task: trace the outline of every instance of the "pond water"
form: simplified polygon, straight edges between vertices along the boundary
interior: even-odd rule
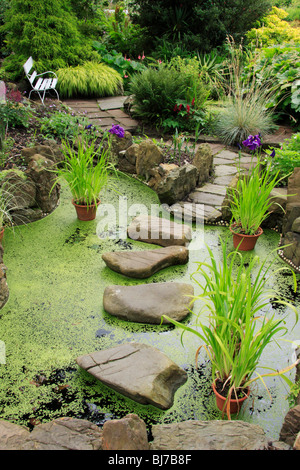
[[[134,324],[111,317],[103,310],[102,298],[105,287],[112,284],[128,285],[142,283],[176,281],[192,283],[190,276],[195,271],[197,262],[208,256],[203,241],[217,254],[221,252],[219,238],[228,236],[228,227],[208,226],[195,232],[188,265],[168,268],[144,280],[130,279],[109,270],[100,256],[106,251],[139,250],[154,248],[149,244],[119,238],[117,226],[114,238],[99,238],[99,216],[92,222],[78,222],[67,188],[62,188],[60,204],[54,212],[40,221],[19,227],[5,234],[5,252],[4,261],[8,268],[7,277],[10,293],[9,301],[0,312],[0,339],[5,345],[5,364],[0,364],[0,418],[28,426],[65,416],[70,416],[88,419],[100,425],[107,419],[120,418],[129,413],[136,413],[145,421],[150,431],[152,424],[180,421],[189,419],[198,420],[220,419],[210,385],[210,368],[208,358],[200,356],[198,370],[195,369],[195,352],[199,345],[196,335],[185,334],[181,343],[182,330],[169,326]],[[151,345],[161,350],[188,373],[188,381],[176,392],[173,406],[165,412],[150,405],[140,405],[107,388],[77,366],[75,357],[129,341],[136,341]],[[278,439],[280,429],[288,408],[287,396],[289,388],[279,377],[266,380],[273,401],[261,383],[257,384],[238,418],[260,425],[271,439]],[[263,364],[278,370],[292,363],[294,350],[292,342],[300,339],[299,323],[292,331],[295,318],[293,312],[288,312],[286,341],[270,346],[262,359]],[[159,204],[157,197],[149,188],[130,178],[120,177],[118,187],[121,194],[126,195],[128,207],[137,202],[148,208]],[[266,231],[254,250],[263,259],[278,244],[279,236],[276,232]],[[273,276],[271,283],[283,293],[290,293],[291,275]],[[109,192],[102,196],[102,204],[113,204],[118,214],[119,195]],[[287,314],[284,308],[276,308],[276,316]],[[284,265],[278,256],[273,269]],[[270,303],[266,308],[266,313],[274,311],[274,306]],[[195,320],[192,314],[185,322],[192,324]],[[294,370],[288,374],[292,379],[295,374]],[[196,302],[194,310],[199,308]]]

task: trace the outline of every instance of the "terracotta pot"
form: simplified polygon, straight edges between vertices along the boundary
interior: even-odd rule
[[[233,242],[234,248],[238,248],[238,250],[243,251],[248,251],[253,250],[255,246],[258,239],[258,237],[262,235],[263,231],[261,227],[259,227],[257,233],[254,235],[250,235],[242,234],[235,232],[235,224],[234,224],[230,226],[230,230],[233,235]]]
[[[239,399],[230,399],[229,410],[229,416],[232,414],[238,414],[244,401],[248,398],[250,393],[250,389],[247,389],[247,394],[241,398]],[[227,413],[227,404],[226,397],[223,396],[218,393],[215,387],[215,385],[213,382],[212,387],[216,397],[216,403],[219,410]]]
[[[88,221],[93,220],[95,219],[98,206],[100,203],[100,199],[97,204],[92,204],[87,207],[86,205],[82,205],[76,204],[73,199],[72,201],[72,205],[73,204],[76,210],[78,219],[82,221]]]

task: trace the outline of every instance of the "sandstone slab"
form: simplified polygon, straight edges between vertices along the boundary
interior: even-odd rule
[[[89,421],[73,418],[66,417],[64,418],[59,418],[51,422],[39,424],[30,432],[28,428],[6,421],[0,419],[0,450],[101,450],[101,442],[102,430],[97,426]]]
[[[159,271],[167,267],[187,263],[189,258],[189,252],[187,248],[182,246],[171,246],[152,250],[123,252],[112,252],[103,254],[102,258],[108,267],[114,271],[129,277],[141,279],[147,278]]]
[[[106,287],[103,297],[103,306],[105,311],[112,315],[124,320],[134,322],[145,323],[160,324],[162,320],[162,315],[166,315],[175,320],[180,321],[186,317],[189,313],[188,305],[192,306],[191,298],[194,294],[194,289],[192,285],[183,283],[172,282],[166,283],[158,283],[129,286],[124,286],[114,285]],[[169,323],[165,318],[162,323]]]
[[[163,246],[178,245],[185,246],[192,238],[192,232],[190,227],[185,224],[181,224],[165,219],[157,217],[144,215],[140,215],[132,221],[127,230],[128,237],[132,239]]]
[[[106,421],[103,426],[102,435],[102,450],[116,450],[120,451],[125,450],[149,450],[149,446],[146,426],[144,421],[134,414],[129,414],[123,418]]]
[[[162,409],[167,409],[172,406],[174,399],[174,395],[177,389],[187,381],[187,373],[159,350],[145,344],[137,343],[127,343],[106,350],[98,351],[77,358],[76,360],[78,365],[107,386],[137,402],[143,404],[150,404]]]
[[[179,423],[156,425],[152,427],[153,440],[150,444],[151,450],[234,450],[268,450],[268,440],[263,430],[260,426],[237,420],[235,421],[211,420],[213,421],[186,421]]]

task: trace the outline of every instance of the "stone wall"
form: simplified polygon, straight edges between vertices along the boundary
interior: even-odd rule
[[[15,225],[19,225],[32,222],[37,220],[52,212],[57,206],[59,199],[59,187],[52,188],[55,181],[54,165],[63,159],[59,146],[55,143],[50,142],[46,145],[40,145],[22,149],[22,156],[26,165],[26,169],[22,171],[18,169],[13,169],[2,172],[3,177],[1,182],[10,194],[8,205],[9,213],[12,220]]]
[[[288,182],[287,197],[286,210],[283,222],[282,229],[281,246],[279,250],[279,254],[292,268],[298,272],[300,272],[300,168],[295,168],[292,174],[289,178]]]

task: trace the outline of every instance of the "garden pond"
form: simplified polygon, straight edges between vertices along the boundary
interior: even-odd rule
[[[197,337],[186,332],[182,339],[182,330],[170,325],[135,324],[112,317],[103,310],[102,298],[105,287],[114,284],[129,285],[143,283],[174,281],[193,283],[190,277],[197,267],[197,262],[208,256],[205,244],[221,255],[220,237],[224,238],[230,233],[226,226],[205,226],[194,230],[194,237],[190,246],[190,259],[187,265],[169,267],[144,280],[130,279],[110,270],[102,259],[102,253],[112,251],[153,249],[153,245],[119,237],[119,227],[115,227],[114,237],[99,238],[99,216],[92,222],[81,222],[77,220],[68,188],[62,187],[60,205],[48,216],[36,222],[6,231],[4,242],[4,262],[7,267],[7,280],[10,292],[9,300],[0,312],[0,340],[5,344],[5,363],[0,364],[0,418],[30,427],[60,417],[69,416],[87,419],[99,425],[109,419],[120,418],[129,413],[135,413],[145,421],[149,430],[153,424],[193,420],[221,419],[221,414],[216,408],[210,381],[210,367],[208,358],[201,354],[195,368],[195,353],[199,345]],[[76,360],[78,356],[102,349],[106,349],[130,341],[141,342],[157,348],[188,372],[188,381],[175,392],[174,405],[168,410],[161,410],[151,405],[141,405],[109,389],[77,366]],[[277,439],[285,416],[289,408],[288,399],[289,389],[286,383],[277,376],[264,379],[272,396],[272,402],[262,382],[257,381],[247,402],[243,406],[239,419],[260,425],[271,439]],[[265,349],[261,365],[276,369],[284,368],[294,360],[294,342],[300,339],[300,325],[295,323],[294,312],[276,307],[271,301],[265,309],[267,314],[273,311],[279,316],[287,314],[288,335]],[[160,205],[156,194],[146,186],[131,178],[121,175],[117,186],[121,195],[126,195],[128,208],[137,202],[148,208]],[[255,253],[262,259],[278,246],[280,234],[267,229],[256,245]],[[282,295],[293,295],[291,273],[272,276],[270,282]],[[119,195],[109,190],[101,199],[102,204],[113,204],[118,213]],[[284,266],[283,261],[277,256],[273,269]],[[189,315],[185,322],[191,324],[195,323],[195,316]],[[196,314],[201,307],[196,302],[194,308]],[[289,374],[292,379],[295,375],[294,368]],[[294,300],[299,303],[299,297],[294,294]],[[228,248],[233,249],[229,240]],[[196,295],[198,286],[194,284]]]

